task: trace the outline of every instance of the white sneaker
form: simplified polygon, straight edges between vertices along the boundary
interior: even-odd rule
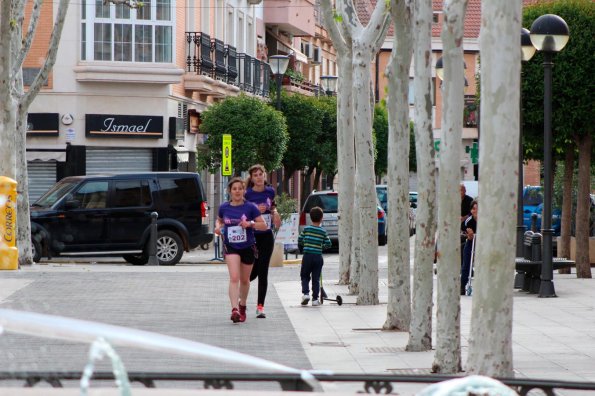
[[[320,304],[320,300],[317,299],[312,301],[312,306],[319,306]]]
[[[308,295],[304,294],[303,296],[302,294],[301,305],[307,305],[310,300],[310,297]]]

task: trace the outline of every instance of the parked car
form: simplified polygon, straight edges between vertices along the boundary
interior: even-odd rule
[[[327,190],[323,191],[313,191],[308,197],[300,213],[300,231],[307,225],[312,224],[308,213],[313,207],[317,206],[323,209],[324,213],[323,220],[321,225],[327,232],[332,242],[334,247],[338,247],[338,192],[333,190]],[[377,200],[378,226],[378,243],[381,247],[387,243],[386,230],[386,213]]]
[[[131,264],[142,265],[148,263],[151,219],[151,212],[157,212],[157,257],[161,265],[175,265],[185,252],[212,241],[214,235],[208,231],[207,213],[208,207],[202,183],[198,173],[154,172],[108,175],[67,177],[56,184],[31,206],[32,247],[34,254],[34,261],[38,261],[43,257],[87,255],[120,255]]]
[[[523,223],[527,230],[531,229],[531,221],[533,213],[537,214],[536,226],[539,231],[541,229],[541,225],[543,206],[543,187],[539,186],[525,186],[523,190]],[[551,225],[555,236],[559,236],[561,229],[561,212],[560,208],[552,208],[552,218]]]
[[[409,232],[410,236],[415,233],[416,223],[417,192],[409,192],[409,200],[410,204],[409,213]],[[382,207],[387,214],[388,212],[388,198],[387,185],[376,185],[376,191],[378,199]]]

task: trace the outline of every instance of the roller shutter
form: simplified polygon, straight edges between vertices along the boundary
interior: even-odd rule
[[[153,158],[152,149],[125,149],[87,148],[86,153],[86,174],[91,175],[105,173],[140,172],[149,172],[153,170]]]
[[[31,161],[27,163],[29,201],[31,204],[47,191],[52,186],[56,183],[56,169],[57,161]]]

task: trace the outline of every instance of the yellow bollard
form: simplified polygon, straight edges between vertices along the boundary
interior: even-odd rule
[[[16,227],[17,195],[16,189],[17,187],[17,182],[10,178],[4,176],[0,176],[0,270],[18,270],[18,250],[16,246],[16,240],[17,236]]]

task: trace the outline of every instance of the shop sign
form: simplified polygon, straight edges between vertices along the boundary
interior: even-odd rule
[[[28,113],[27,118],[27,136],[59,136],[59,113]]]
[[[109,137],[136,138],[163,138],[163,116],[140,116],[97,114],[87,114],[85,117],[85,131],[87,137]]]

